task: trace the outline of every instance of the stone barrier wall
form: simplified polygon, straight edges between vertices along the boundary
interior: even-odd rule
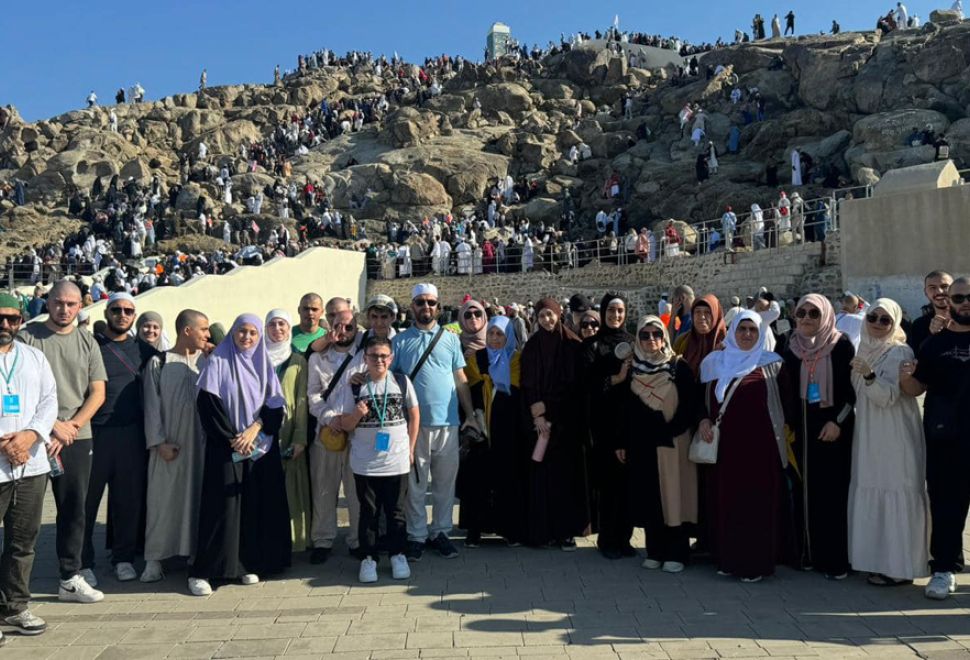
[[[842,289],[838,233],[830,233],[825,243],[815,243],[749,252],[737,252],[732,256],[722,252],[697,257],[683,256],[652,264],[613,265],[594,262],[584,267],[554,274],[543,272],[422,278],[437,285],[443,304],[456,306],[467,293],[489,300],[497,298],[501,303],[534,301],[551,294],[561,299],[579,291],[597,299],[607,290],[616,290],[626,295],[632,304],[632,314],[655,313],[660,295],[683,283],[690,284],[698,294],[712,292],[726,304],[730,297],[754,295],[763,285],[780,297],[791,298],[812,290],[833,297]],[[404,305],[409,300],[411,287],[421,279],[368,280],[368,296],[385,293]]]

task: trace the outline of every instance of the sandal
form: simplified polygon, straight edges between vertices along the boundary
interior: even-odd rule
[[[907,579],[895,579],[882,574],[870,574],[867,579],[868,584],[876,586],[889,587],[911,585],[914,581]]]

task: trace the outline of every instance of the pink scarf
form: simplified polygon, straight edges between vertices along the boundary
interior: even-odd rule
[[[821,407],[831,407],[833,403],[833,379],[830,354],[843,334],[835,328],[835,314],[830,302],[825,297],[818,294],[807,294],[800,299],[796,308],[796,312],[806,304],[811,304],[821,312],[818,333],[813,337],[805,337],[796,330],[791,336],[789,346],[793,353],[801,360],[800,381],[800,393],[802,398],[807,400],[807,389],[810,381],[819,384],[820,403]]]

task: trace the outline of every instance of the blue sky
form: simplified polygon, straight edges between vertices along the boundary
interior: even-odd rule
[[[347,2],[261,2],[254,0],[227,2],[172,0],[159,2],[91,0],[52,0],[45,2],[15,0],[4,4],[4,50],[8,55],[0,69],[0,105],[13,104],[31,122],[83,106],[86,95],[94,88],[102,103],[111,103],[116,89],[141,82],[149,100],[195,89],[202,67],[207,67],[209,86],[271,81],[274,64],[292,69],[298,53],[328,47],[342,53],[352,48],[390,55],[396,50],[410,61],[445,52],[480,60],[487,30],[493,21],[507,22],[520,42],[545,44],[563,32],[604,29],[618,13],[623,29],[680,36],[693,42],[732,37],[735,27],[748,30],[755,11],[765,16],[794,9],[799,33],[827,31],[834,17],[846,29],[872,29],[877,16],[895,6],[895,0],[852,2],[829,0],[783,4],[745,0],[659,3],[654,0],[603,2],[595,0],[494,0],[436,1],[378,0]],[[926,19],[935,3],[909,4],[908,9]]]

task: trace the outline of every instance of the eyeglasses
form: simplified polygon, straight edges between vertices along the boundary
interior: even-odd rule
[[[134,316],[137,311],[133,308],[112,307],[107,310],[110,314],[117,316],[123,315],[126,316]]]
[[[957,305],[961,305],[970,300],[970,295],[966,294],[954,294],[949,296],[951,302]]]
[[[424,299],[418,299],[413,301],[413,305],[414,304],[419,307],[428,307],[432,308],[437,307],[438,301],[434,300]]]
[[[888,316],[879,315],[874,313],[866,314],[866,319],[868,323],[874,324],[878,324],[885,327],[889,327],[893,324],[893,320]]]
[[[470,310],[464,313],[464,319],[481,318],[484,314],[479,310]]]
[[[657,330],[659,331],[642,331],[638,333],[638,338],[643,341],[658,340],[662,340],[664,336],[664,332]]]
[[[584,329],[597,329],[601,326],[598,322],[594,321],[585,321],[580,323],[580,327]]]
[[[17,325],[21,323],[23,319],[22,315],[16,314],[0,314],[0,323],[4,322],[9,325]]]
[[[821,318],[821,314],[820,310],[816,309],[807,310],[803,308],[796,311],[795,316],[799,319],[803,319],[807,316],[809,318],[813,320],[817,320]]]
[[[391,358],[391,354],[387,353],[388,354],[375,354],[367,353],[366,357],[375,361],[381,361],[386,362]]]

